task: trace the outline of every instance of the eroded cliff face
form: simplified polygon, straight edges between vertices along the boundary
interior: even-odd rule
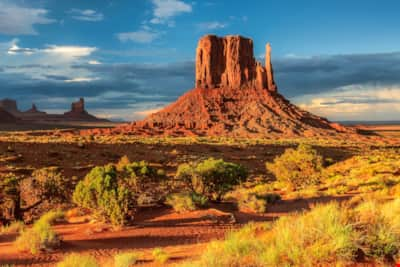
[[[199,40],[196,55],[196,88],[210,89],[211,88],[230,88],[234,89],[243,88],[277,90],[273,79],[272,66],[270,60],[270,49],[268,50],[269,54],[266,58],[266,67],[255,60],[253,52],[253,40],[239,36],[234,36],[218,37],[214,35],[207,35]]]

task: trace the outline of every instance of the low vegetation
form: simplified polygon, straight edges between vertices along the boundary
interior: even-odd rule
[[[159,264],[164,264],[169,260],[170,256],[164,249],[160,248],[156,248],[152,251],[152,255],[153,257],[155,262]]]
[[[42,216],[40,219],[35,222],[31,228],[26,229],[22,231],[16,240],[15,244],[18,250],[23,251],[27,251],[31,253],[31,254],[35,254],[43,250],[47,250],[55,248],[59,246],[60,240],[58,236],[51,226],[56,220],[63,217],[63,213],[58,211],[50,211]]]
[[[223,195],[229,191],[232,190],[235,185],[238,185],[247,178],[247,172],[244,167],[234,163],[226,162],[221,159],[210,158],[198,163],[186,163],[179,165],[176,175],[176,178],[182,180],[191,191],[197,194],[206,196],[210,199],[220,201]]]
[[[57,267],[78,267],[76,266],[83,267],[99,267],[101,266],[97,263],[96,259],[91,256],[78,254],[71,254],[67,256],[62,260],[62,261],[57,264]]]
[[[137,253],[131,252],[128,252],[124,253],[116,254],[114,257],[114,267],[129,267],[137,263],[138,257],[139,257]]]
[[[251,224],[236,232],[229,233],[224,241],[215,241],[210,243],[204,253],[198,261],[183,264],[182,266],[213,266],[217,267],[236,266],[309,266],[347,265],[356,262],[357,258],[361,256],[367,260],[371,260],[380,263],[393,263],[398,256],[400,245],[400,239],[399,222],[396,218],[400,207],[400,199],[392,201],[381,203],[372,200],[358,205],[353,208],[349,206],[341,206],[334,202],[324,205],[318,205],[310,211],[283,217],[271,224],[265,224],[259,225]]]
[[[133,205],[132,201],[133,201],[132,193],[128,189],[118,178],[115,166],[111,165],[107,165],[103,167],[96,167],[89,172],[83,180],[78,183],[73,194],[73,201],[79,206],[91,210],[98,218],[109,221],[114,225],[118,226],[126,223],[127,216]]]
[[[320,179],[323,166],[323,159],[310,145],[301,144],[295,149],[288,149],[280,156],[275,158],[272,163],[267,163],[266,166],[269,171],[274,174],[278,181],[286,183],[290,189],[295,190],[309,185],[318,183]]]

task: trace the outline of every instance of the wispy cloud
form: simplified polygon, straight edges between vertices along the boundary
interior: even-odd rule
[[[42,50],[43,52],[60,56],[68,58],[77,58],[84,57],[88,56],[98,49],[96,47],[78,46],[71,46],[49,45],[48,47]]]
[[[105,18],[104,17],[103,13],[99,12],[95,10],[89,9],[78,9],[74,8],[66,12],[71,15],[72,18],[78,20],[82,21],[95,22],[101,21]]]
[[[90,82],[95,81],[100,79],[97,77],[76,77],[74,78],[64,80],[64,82],[70,83],[85,82]]]
[[[153,6],[154,6],[153,13],[153,18],[149,21],[153,24],[168,24],[169,26],[173,26],[174,24],[173,17],[183,13],[191,13],[192,11],[192,7],[191,5],[180,0],[152,0]]]
[[[329,118],[335,120],[365,120],[366,118],[369,120],[397,120],[400,109],[400,86],[367,85],[351,85],[338,88],[325,92],[321,92],[317,94],[301,96],[294,99],[301,107],[315,113]]]
[[[206,22],[197,24],[198,28],[202,30],[214,30],[226,28],[229,25],[226,23],[224,23],[216,21],[211,21],[213,22]]]
[[[39,24],[48,24],[57,22],[53,19],[48,18],[48,10],[40,8],[35,8],[20,6],[8,1],[0,1],[0,33],[10,35],[36,35],[37,31],[34,29],[34,25]]]
[[[52,45],[48,45],[44,48],[33,48],[21,47],[18,45],[19,39],[13,39],[10,46],[6,52],[10,55],[18,55],[22,54],[27,55],[32,55],[38,53],[42,53],[51,54],[62,57],[67,58],[77,58],[84,57],[88,56],[98,49],[96,47],[78,46],[74,46]]]
[[[130,32],[117,33],[117,37],[120,41],[125,42],[130,41],[138,43],[150,43],[160,37],[161,33],[159,32],[153,31],[149,29],[139,29],[141,30]]]

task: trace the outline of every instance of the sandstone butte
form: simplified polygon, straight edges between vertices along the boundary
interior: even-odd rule
[[[200,38],[197,49],[196,58],[195,88],[187,92],[176,101],[158,112],[152,114],[143,120],[124,125],[111,129],[100,129],[90,130],[91,134],[101,133],[105,134],[122,133],[138,135],[195,136],[263,137],[329,136],[334,136],[338,134],[354,132],[354,129],[344,127],[336,123],[331,122],[324,118],[312,114],[292,104],[280,94],[274,80],[273,68],[271,61],[271,46],[266,44],[265,65],[256,60],[253,53],[253,43],[251,39],[240,36],[232,36],[220,37],[213,35],[208,35]]]

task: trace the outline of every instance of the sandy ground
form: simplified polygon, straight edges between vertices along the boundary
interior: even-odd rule
[[[208,209],[180,214],[166,207],[151,207],[140,210],[137,215],[133,225],[119,230],[115,230],[103,225],[85,222],[71,222],[54,226],[55,230],[60,234],[63,241],[61,247],[51,252],[41,253],[34,255],[18,252],[14,246],[15,234],[0,235],[0,264],[13,264],[17,266],[53,266],[57,262],[70,253],[75,252],[92,255],[105,266],[110,266],[109,262],[113,255],[120,252],[136,251],[141,253],[139,265],[144,266],[158,266],[152,261],[151,251],[158,246],[164,248],[171,256],[168,265],[172,265],[178,262],[198,257],[206,247],[206,243],[212,240],[224,238],[227,232],[237,228],[250,221],[259,222],[271,221],[290,212],[307,209],[316,203],[326,202],[334,200],[341,201],[349,198],[351,196],[343,196],[336,199],[330,198],[320,198],[300,200],[286,200],[270,206],[267,213],[257,214],[237,211],[232,204],[228,203],[213,205]]]

